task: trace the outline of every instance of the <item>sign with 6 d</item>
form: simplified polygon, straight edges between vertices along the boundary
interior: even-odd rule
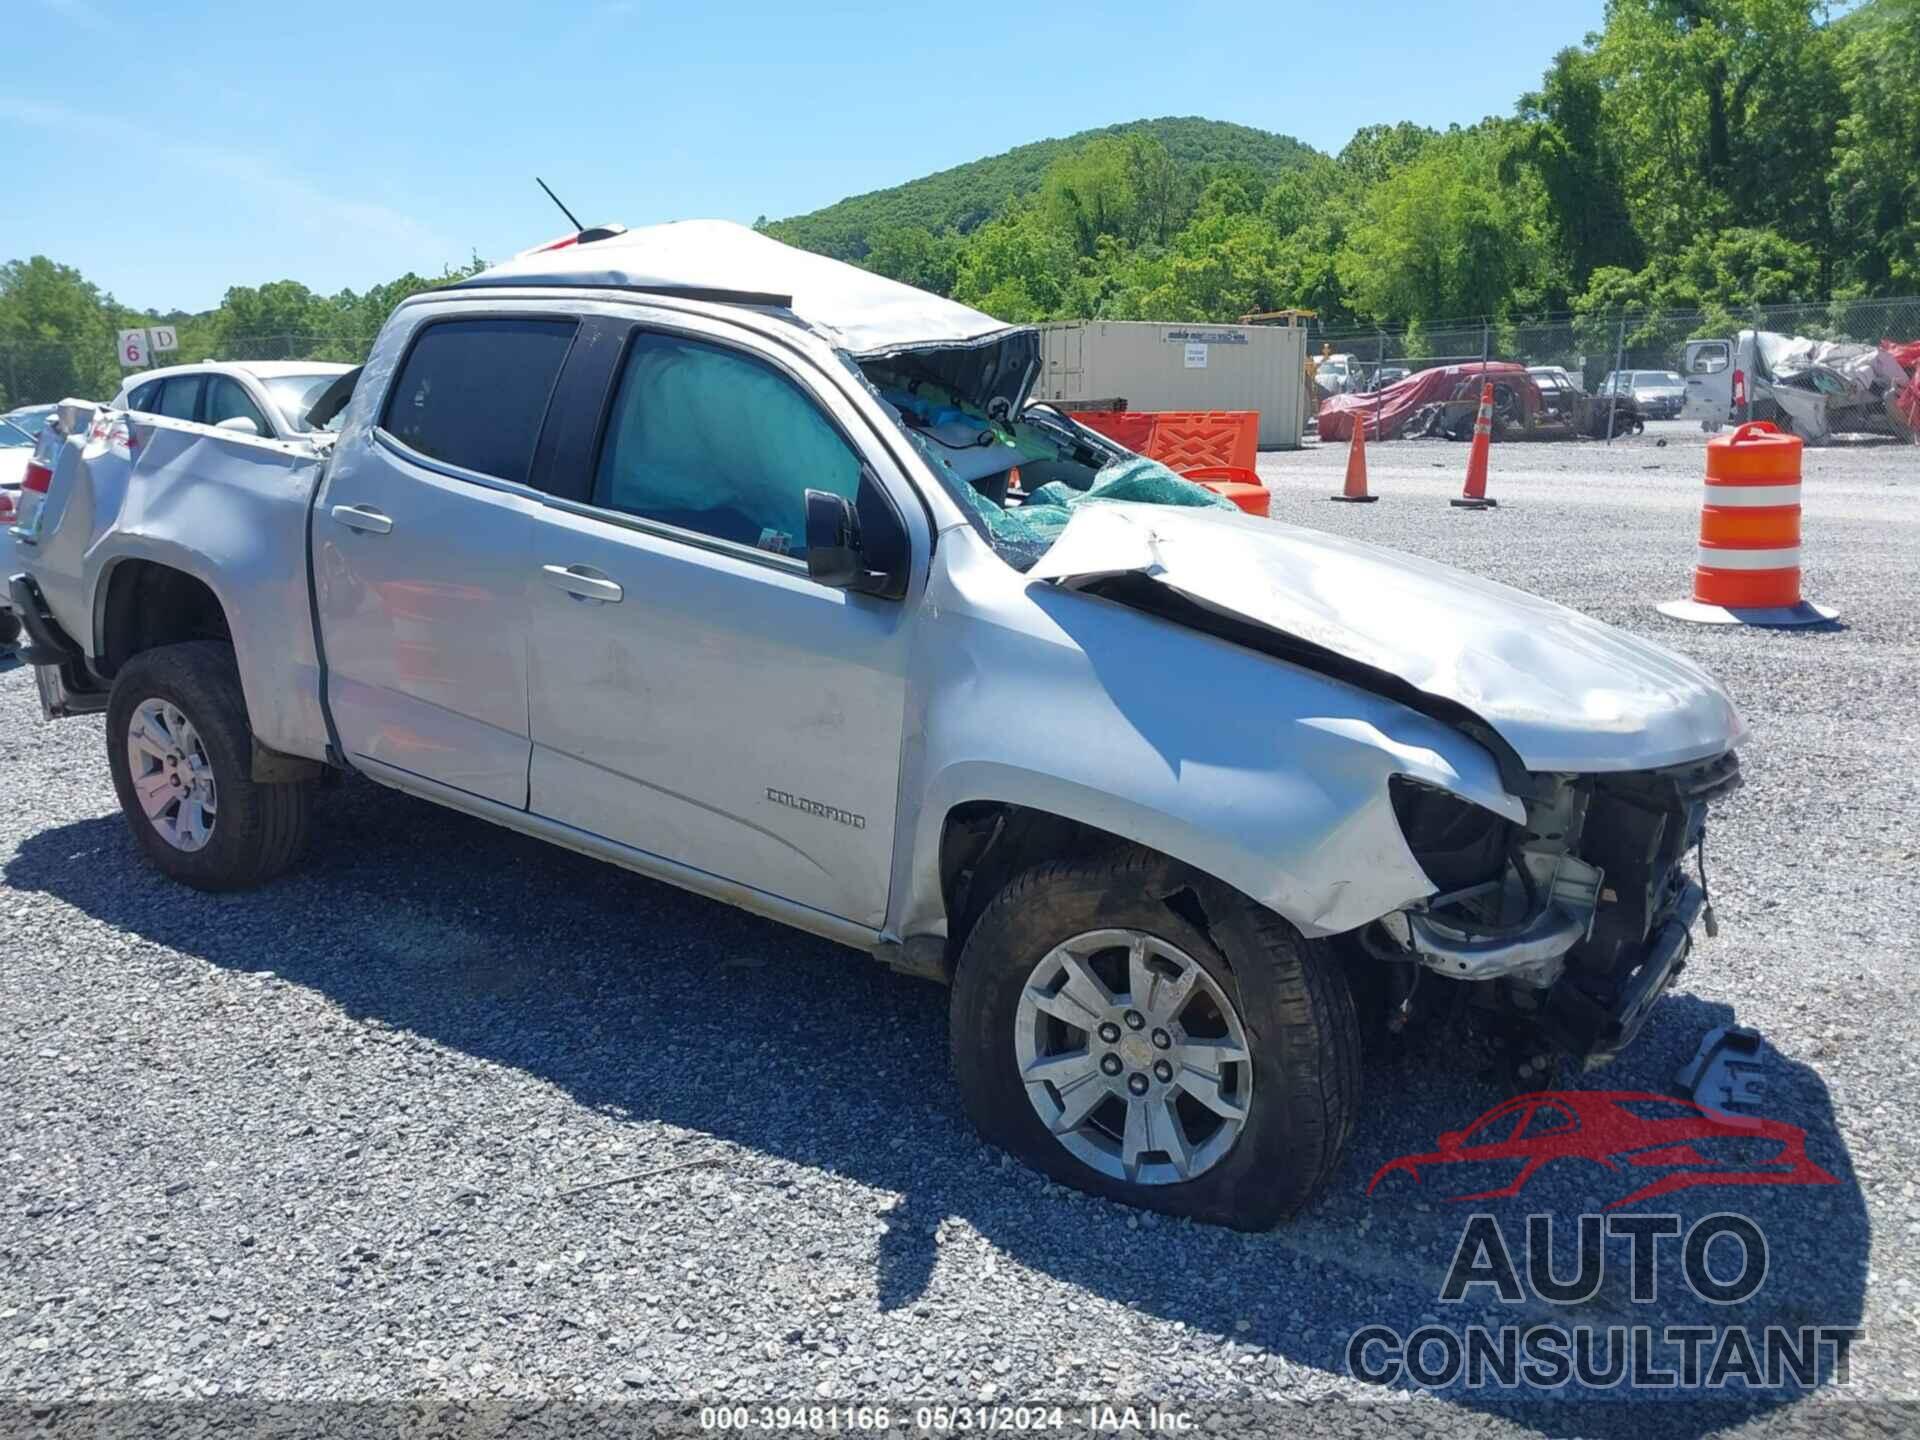
[[[117,332],[116,346],[117,354],[123,368],[141,368],[149,364],[150,354],[147,331],[143,329],[130,329]]]
[[[172,325],[158,325],[150,327],[148,332],[151,340],[151,350],[156,353],[174,352],[178,349],[177,330]]]

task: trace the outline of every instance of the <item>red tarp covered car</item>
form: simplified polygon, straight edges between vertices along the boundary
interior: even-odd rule
[[[1323,402],[1318,413],[1318,433],[1321,441],[1350,440],[1354,415],[1362,418],[1367,439],[1397,438],[1415,414],[1434,404],[1447,404],[1450,423],[1457,407],[1470,416],[1478,404],[1483,378],[1496,385],[1496,433],[1516,423],[1530,429],[1541,408],[1541,394],[1525,366],[1510,362],[1473,362],[1419,371],[1376,392],[1334,395]]]

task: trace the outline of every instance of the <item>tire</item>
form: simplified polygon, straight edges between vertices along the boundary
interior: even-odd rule
[[[22,624],[18,616],[11,609],[0,610],[0,650],[12,648],[21,634]]]
[[[252,736],[232,648],[219,642],[196,641],[159,647],[136,655],[115,676],[106,713],[107,750],[115,789],[134,836],[148,860],[169,877],[204,891],[238,890],[257,885],[287,869],[304,850],[309,824],[309,787],[304,783],[258,783],[251,778]],[[196,774],[210,778],[210,809],[203,808],[204,838],[189,833],[187,798],[178,799],[172,812],[150,819],[136,785],[131,740],[135,720],[149,704],[184,717],[195,744],[177,748],[155,738],[163,731],[141,728],[147,745],[137,763],[153,767],[147,779]],[[157,750],[186,755],[187,766],[171,765]],[[172,787],[176,796],[198,794],[190,784]],[[182,838],[168,839],[169,828]]]
[[[1331,946],[1303,939],[1287,922],[1236,892],[1145,851],[1041,865],[1014,878],[985,908],[964,946],[952,990],[950,1043],[953,1068],[968,1114],[984,1137],[1051,1178],[1100,1196],[1161,1212],[1248,1230],[1268,1228],[1299,1213],[1326,1183],[1343,1155],[1359,1093],[1360,1038],[1351,995]],[[1084,1122],[1061,1139],[1052,1128],[1066,1119],[1067,1092],[1023,1080],[1023,1044],[1032,1049],[1034,979],[1068,941],[1094,946],[1099,932],[1132,933],[1198,967],[1185,1012],[1166,1024],[1181,1036],[1169,1054],[1178,1060],[1212,1044],[1228,1054],[1237,1021],[1247,1059],[1215,1068],[1245,1101],[1236,1134],[1220,1149],[1221,1120],[1191,1094],[1156,1085],[1139,1105],[1164,1105],[1189,1117],[1174,1124],[1194,1170],[1188,1175],[1169,1148],[1138,1151],[1128,1169],[1121,1133],[1134,1114],[1124,1087],[1159,1073],[1156,1063],[1096,1077],[1084,1063],[1074,1085],[1093,1083],[1108,1092]],[[1104,1048],[1096,1025],[1077,1032],[1049,1013],[1038,1024],[1064,1047]],[[1210,1024],[1216,993],[1232,1007],[1224,1041],[1196,1040],[1187,1026]],[[1086,964],[1112,971],[1129,957],[1119,948],[1101,950]],[[1160,1044],[1163,1008],[1134,1033]],[[1131,1057],[1154,1056],[1110,1020]],[[1114,997],[1120,1015],[1134,1007],[1136,983]],[[1180,962],[1155,953],[1149,963],[1173,975]],[[1086,1151],[1110,1143],[1123,1153],[1089,1160]],[[1222,1099],[1227,1086],[1201,1077],[1199,1087]],[[1174,1079],[1200,1073],[1183,1062]],[[1057,1110],[1049,1122],[1040,1115],[1042,1102]]]

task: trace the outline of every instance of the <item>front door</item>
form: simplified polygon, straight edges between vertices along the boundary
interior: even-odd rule
[[[327,472],[313,522],[314,575],[328,670],[327,695],[342,746],[352,763],[375,762],[516,808],[526,806],[529,755],[526,645],[533,517],[542,505],[527,483],[551,392],[576,330],[572,319],[496,318],[429,321],[414,336],[377,424],[345,436]]]
[[[556,500],[536,522],[530,574],[531,809],[537,814],[861,925],[878,928],[885,912],[905,707],[909,604],[818,586],[805,573],[804,492],[811,487],[853,498],[876,482],[851,438],[864,423],[824,381],[718,339],[636,329],[628,336],[597,449],[587,453],[575,501]]]

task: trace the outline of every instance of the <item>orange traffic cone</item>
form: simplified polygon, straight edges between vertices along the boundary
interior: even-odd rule
[[[1457,508],[1483,509],[1493,507],[1498,503],[1485,496],[1491,435],[1494,392],[1492,382],[1484,383],[1474,428],[1465,483],[1462,496],[1449,502]]]
[[[1378,498],[1368,493],[1364,435],[1364,418],[1356,413],[1353,417],[1354,425],[1347,463],[1343,493],[1331,496],[1331,500],[1355,503],[1372,503]]]

